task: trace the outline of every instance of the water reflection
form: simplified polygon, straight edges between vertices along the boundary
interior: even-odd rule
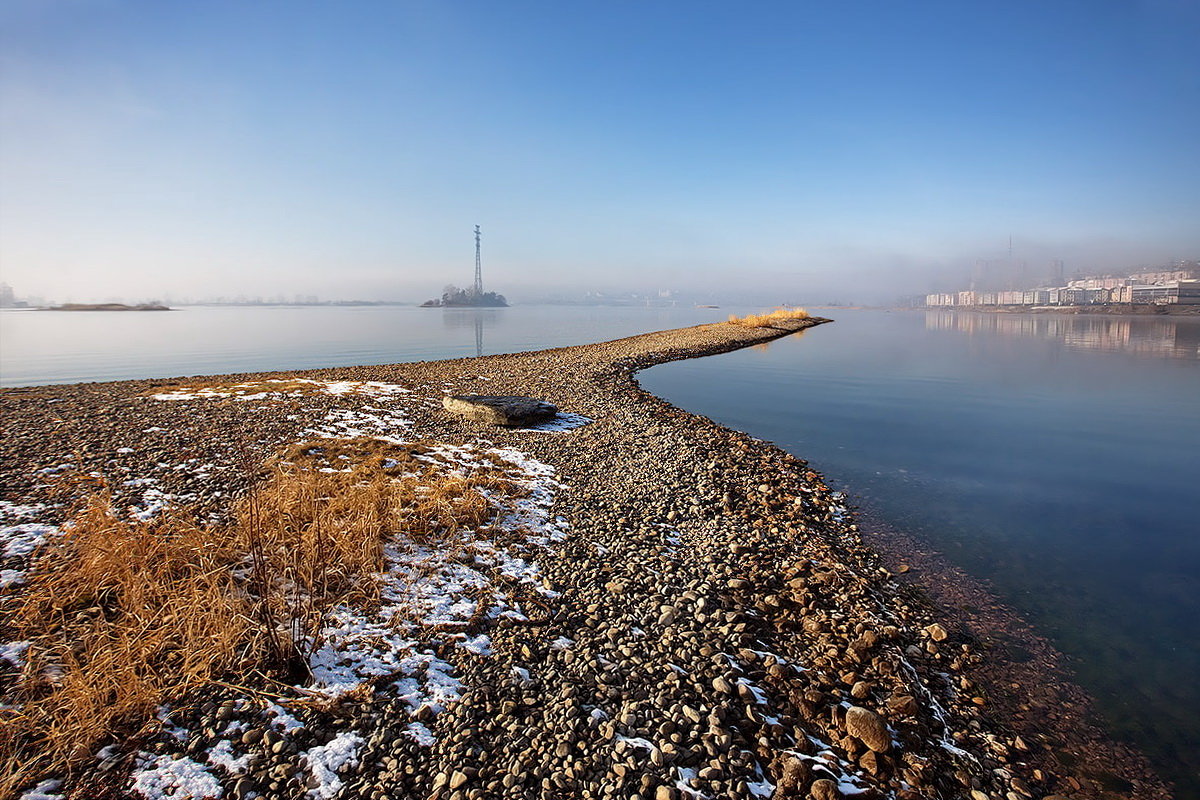
[[[979,313],[930,310],[925,312],[925,326],[927,330],[963,332],[971,336],[1024,337],[1059,341],[1068,349],[1131,353],[1141,356],[1200,360],[1200,318],[1119,317],[1072,315]]]
[[[500,319],[500,312],[496,309],[475,309],[465,308],[463,309],[444,309],[443,314],[443,323],[445,327],[456,329],[473,328],[475,345],[476,357],[482,356],[484,352],[484,328],[494,328]]]
[[[772,343],[780,340],[769,340],[751,346],[751,350],[757,352],[764,353],[768,351]],[[803,336],[807,329],[802,329],[781,337],[783,339],[793,338],[794,339],[800,338]]]

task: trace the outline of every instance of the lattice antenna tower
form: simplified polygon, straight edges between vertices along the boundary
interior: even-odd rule
[[[476,225],[474,230],[475,238],[475,266],[474,289],[474,294],[477,298],[482,295],[481,255],[481,237],[480,226]]]

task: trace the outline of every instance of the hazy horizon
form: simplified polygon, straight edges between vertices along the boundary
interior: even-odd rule
[[[331,299],[420,301],[472,280],[474,224],[482,225],[486,287],[516,298],[588,291],[677,291],[756,302],[876,302],[962,285],[978,260],[1013,259],[1042,275],[1060,258],[1067,273],[1120,271],[1200,256],[1200,123],[1200,7],[1186,1],[1022,3],[991,7],[941,1],[907,8],[879,1],[840,6],[541,3],[354,3],[327,7],[219,2],[192,6],[111,0],[9,1],[0,6],[0,277],[21,295],[80,301],[120,298],[310,295]]]

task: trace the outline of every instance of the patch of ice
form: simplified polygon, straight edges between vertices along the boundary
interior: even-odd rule
[[[224,790],[220,783],[208,770],[206,766],[186,757],[175,758],[160,756],[147,761],[147,766],[134,772],[131,789],[149,800],[218,800],[224,796]]]
[[[308,797],[326,800],[336,797],[344,787],[342,773],[359,765],[358,752],[364,741],[358,734],[351,732],[343,732],[324,745],[316,746],[301,754],[302,762],[306,764],[315,784],[308,792]]]

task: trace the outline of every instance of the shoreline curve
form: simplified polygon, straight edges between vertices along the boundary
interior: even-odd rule
[[[1042,721],[1009,704],[990,688],[1013,673],[992,668],[1001,659],[976,628],[936,607],[921,590],[902,581],[866,543],[850,503],[805,462],[769,444],[687,412],[641,389],[636,372],[668,361],[712,355],[766,342],[830,321],[814,317],[761,330],[720,323],[645,334],[596,344],[448,361],[172,379],[0,389],[7,430],[0,444],[0,477],[6,503],[38,509],[29,519],[61,525],[73,492],[81,497],[90,484],[55,482],[53,475],[105,476],[120,506],[143,503],[148,480],[160,494],[219,510],[255,479],[238,465],[260,460],[329,419],[375,408],[412,438],[517,451],[554,469],[561,486],[553,507],[569,534],[558,547],[537,553],[536,564],[548,592],[536,625],[497,618],[487,629],[487,656],[451,648],[442,654],[465,691],[426,723],[432,744],[408,737],[402,702],[385,688],[361,702],[304,711],[308,753],[354,731],[364,746],[340,777],[346,797],[631,797],[676,800],[698,797],[1025,798],[1168,798],[1169,792],[1136,753],[1094,735],[1056,729],[1083,717]],[[533,395],[589,422],[560,432],[478,427],[441,411],[443,393]],[[372,382],[406,390],[388,397],[330,393],[154,399],[178,387],[297,380],[327,385]],[[235,797],[242,790],[283,797],[303,774],[298,741],[272,752],[251,743],[247,752],[279,773],[279,788],[216,770]],[[82,768],[67,788],[113,778],[136,768],[134,751],[116,769]],[[161,730],[136,740],[137,747],[171,756],[179,747]],[[214,729],[218,704],[188,720],[198,730]],[[253,731],[263,710],[252,702],[235,717]],[[217,742],[200,735],[191,755]]]

